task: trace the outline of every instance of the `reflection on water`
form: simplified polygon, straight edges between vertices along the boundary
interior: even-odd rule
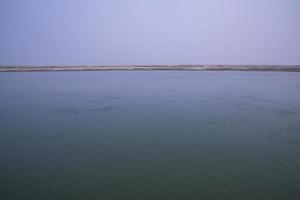
[[[0,73],[0,199],[234,199],[300,199],[300,73],[254,72],[144,72],[131,71],[120,72],[108,72],[17,73]]]
[[[77,114],[81,112],[94,112],[109,111],[114,109],[118,106],[116,106],[110,105],[112,106],[108,106],[93,108],[81,108],[83,109],[77,108],[61,108],[60,111],[71,113]]]

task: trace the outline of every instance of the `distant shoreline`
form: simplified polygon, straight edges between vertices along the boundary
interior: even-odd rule
[[[156,70],[169,71],[268,71],[291,72],[300,72],[300,65],[105,65],[91,66],[76,65],[72,66],[0,66],[0,72],[48,72],[71,71],[113,71],[120,70],[118,71],[135,70],[152,71]]]

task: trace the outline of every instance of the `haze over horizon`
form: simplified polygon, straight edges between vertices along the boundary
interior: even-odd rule
[[[300,65],[300,1],[296,0],[203,0],[153,0],[149,1],[133,0],[114,0],[110,1],[98,0],[26,0],[0,0],[0,65],[90,65],[173,64],[243,64]]]

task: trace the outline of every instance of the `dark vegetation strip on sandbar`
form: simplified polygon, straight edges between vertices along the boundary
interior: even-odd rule
[[[300,72],[300,65],[109,65],[87,66],[44,66],[5,66],[1,65],[0,68],[0,72],[36,72],[59,71],[99,71],[122,70],[150,70],[148,71],[157,70],[164,70],[169,71],[167,70],[182,71],[273,71]]]

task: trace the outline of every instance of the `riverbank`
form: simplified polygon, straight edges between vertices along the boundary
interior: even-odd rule
[[[269,71],[296,72],[300,72],[300,65],[107,65],[89,66],[85,66],[75,65],[73,66],[0,66],[0,72],[36,72],[59,71],[105,71],[110,70],[108,71],[115,70],[150,70],[148,71],[157,70],[163,70],[170,71],[174,70],[179,71]]]

